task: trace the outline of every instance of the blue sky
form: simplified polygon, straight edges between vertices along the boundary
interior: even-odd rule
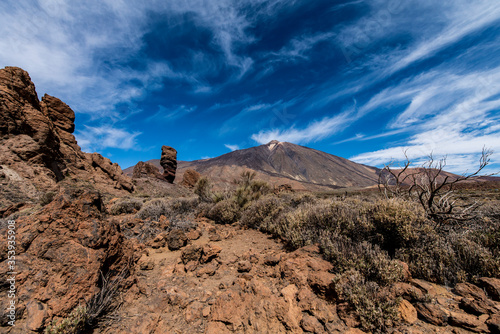
[[[500,7],[498,0],[463,1],[391,0],[352,1],[242,0],[87,1],[83,3],[68,0],[20,1],[3,0],[0,4],[0,66],[20,66],[29,72],[40,96],[46,93],[59,97],[76,111],[76,138],[84,151],[97,151],[125,168],[139,161],[159,158],[161,145],[176,147],[180,161],[217,156],[234,150],[266,143],[273,139],[300,144],[370,165],[379,166],[402,157],[404,149],[416,164],[432,152],[437,158],[447,154],[447,170],[458,172],[473,169],[484,146],[494,150],[490,171],[500,170]]]

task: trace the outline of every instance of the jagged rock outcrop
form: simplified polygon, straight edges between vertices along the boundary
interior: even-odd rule
[[[160,163],[164,170],[163,176],[166,181],[173,184],[177,168],[177,152],[174,148],[167,146],[162,146],[162,151]]]
[[[147,177],[162,178],[162,176],[158,168],[152,164],[147,162],[140,161],[134,166],[132,178],[136,178]]]
[[[104,206],[100,195],[97,191],[63,190],[54,200],[35,216],[19,218],[16,222],[16,263],[14,268],[17,273],[16,280],[17,313],[16,326],[8,333],[25,333],[40,332],[53,319],[65,317],[80,304],[84,305],[86,300],[99,291],[101,283],[100,273],[115,275],[135,261],[134,245],[124,238],[117,223],[106,220],[103,214]],[[6,257],[7,235],[6,226],[2,224],[0,238],[1,251],[0,256],[0,278],[6,283],[8,268]],[[0,326],[7,330],[7,314],[3,311],[0,316]],[[5,311],[9,298],[1,298],[0,307]],[[2,295],[7,296],[4,285],[2,286]],[[125,283],[131,285],[131,278]]]
[[[73,134],[75,127],[75,115],[72,109],[62,101],[47,94],[39,101],[34,85],[26,71],[16,67],[7,67],[0,70],[0,165],[5,172],[5,179],[9,186],[23,191],[24,197],[34,199],[42,193],[55,188],[58,182],[70,178],[81,181],[89,181],[97,186],[99,190],[105,191],[122,190],[131,191],[133,187],[130,179],[122,174],[120,167],[100,155],[83,153],[77,143]],[[1,193],[0,208],[15,203],[7,196]]]
[[[198,181],[201,177],[201,174],[196,171],[192,169],[189,169],[184,172],[182,182],[181,180],[181,185],[191,188],[195,186]]]

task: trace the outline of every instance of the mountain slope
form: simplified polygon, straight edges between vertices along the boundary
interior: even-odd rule
[[[377,184],[378,176],[378,168],[365,166],[324,152],[286,142],[272,141],[268,144],[241,150],[234,151],[215,158],[188,162],[180,161],[178,167],[176,182],[181,181],[183,172],[187,169],[193,169],[204,175],[208,176],[213,182],[221,186],[229,184],[245,170],[249,169],[255,171],[258,179],[264,180],[274,185],[287,183],[297,190],[324,190],[345,187],[365,187]],[[125,173],[131,175],[133,168],[125,169]],[[158,166],[160,161],[152,160],[148,161]]]

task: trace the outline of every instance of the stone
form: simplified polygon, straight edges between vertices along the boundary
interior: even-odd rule
[[[19,196],[35,200],[40,192],[57,191],[61,181],[78,183],[84,181],[91,183],[95,188],[103,192],[122,195],[133,190],[133,185],[130,179],[124,175],[118,164],[113,164],[107,159],[96,153],[90,154],[82,152],[73,134],[75,127],[75,114],[71,108],[59,99],[46,94],[39,100],[33,83],[28,73],[17,67],[7,67],[0,70],[0,164],[3,168],[4,179],[12,186],[17,187]],[[17,203],[11,198],[5,198],[6,205]]]
[[[483,277],[478,280],[481,285],[486,291],[491,298],[496,301],[500,301],[500,279],[495,278],[491,278]]]
[[[226,326],[224,323],[217,321],[212,321],[208,323],[206,329],[205,334],[230,334],[233,332],[229,330],[228,330]]]
[[[44,323],[48,316],[47,311],[47,307],[44,303],[34,300],[28,303],[26,308],[27,312],[27,319],[26,328],[31,331],[38,331],[44,327]]]
[[[237,265],[237,271],[242,273],[245,272],[250,272],[252,268],[252,264],[248,261],[239,261]]]
[[[154,261],[151,259],[146,258],[142,258],[138,263],[140,270],[144,270],[142,271],[149,270],[153,270],[155,266]]]
[[[418,300],[422,300],[424,297],[424,293],[418,288],[414,286],[407,283],[401,282],[400,282],[393,284],[391,287],[391,291],[395,296],[396,297],[402,297],[407,300],[411,301]]]
[[[186,264],[191,261],[193,261],[198,262],[200,259],[202,255],[203,249],[203,247],[198,245],[191,245],[182,250],[181,257],[181,259],[184,264]]]
[[[480,300],[484,300],[487,299],[487,296],[483,289],[480,288],[473,284],[467,282],[465,283],[459,283],[454,287],[453,292],[458,295],[463,297],[476,299]]]
[[[17,319],[20,327],[25,323],[27,327],[33,329],[49,322],[55,317],[62,318],[66,317],[84,300],[88,300],[99,291],[101,274],[118,273],[127,269],[132,276],[123,280],[123,287],[128,288],[132,283],[134,268],[140,254],[135,252],[132,242],[124,238],[116,221],[106,219],[101,195],[94,190],[64,189],[36,215],[19,218],[16,222],[17,241],[16,258],[23,259],[17,263],[20,274],[17,283],[18,310],[25,308],[29,311]],[[6,234],[0,234],[0,245],[6,244]],[[4,309],[7,298],[1,298],[0,307]],[[29,275],[22,275],[22,273],[33,273]]]
[[[149,177],[156,178],[162,178],[162,176],[159,170],[156,166],[152,164],[147,162],[139,161],[134,167],[132,177],[135,178]]]
[[[222,250],[222,248],[216,245],[209,244],[205,244],[202,248],[202,253],[201,260],[200,258],[201,263],[207,263],[218,257],[220,253]]]
[[[336,275],[330,273],[327,271],[316,271],[314,272],[310,272],[308,276],[308,283],[312,290],[317,294],[325,298],[329,299],[333,298],[335,293],[335,289],[333,281]]]
[[[167,146],[162,146],[162,152],[161,156],[160,163],[164,170],[163,175],[164,179],[169,183],[173,183],[175,178],[177,167],[177,152],[174,148]]]
[[[280,262],[281,258],[282,257],[278,254],[269,254],[265,256],[264,260],[264,264],[270,266],[275,266]]]
[[[194,229],[196,230],[191,230],[186,233],[186,237],[187,236],[189,240],[197,240],[204,234],[198,229]]]
[[[492,333],[500,333],[500,314],[498,313],[493,315],[492,315],[486,322],[488,326]]]
[[[401,318],[401,319],[407,323],[411,324],[415,323],[418,319],[418,316],[417,311],[413,305],[408,301],[404,299],[403,298],[400,304],[399,303],[398,311]]]
[[[419,318],[427,322],[436,326],[445,326],[448,321],[448,315],[442,308],[437,305],[429,303],[417,303],[414,305],[417,312]]]
[[[325,333],[324,326],[314,317],[307,314],[304,314],[300,323],[301,326],[305,331],[318,334]]]
[[[169,250],[174,251],[174,250],[178,250],[183,247],[187,244],[187,238],[184,232],[180,229],[173,229],[168,235],[167,239],[167,243]]]
[[[196,274],[199,278],[200,277],[204,275],[213,276],[216,272],[218,268],[218,265],[212,262],[202,266],[196,270]]]
[[[468,313],[473,314],[477,316],[484,314],[492,314],[498,312],[494,304],[491,300],[486,299],[482,300],[479,300],[471,298],[467,298],[463,297],[460,301],[459,307]]]
[[[201,177],[201,174],[196,171],[192,169],[188,169],[183,173],[183,178],[180,184],[189,188],[193,188]]]
[[[478,317],[464,313],[450,312],[449,319],[448,321],[450,325],[463,328],[474,332],[483,333],[488,331],[487,326],[484,321],[479,320]]]

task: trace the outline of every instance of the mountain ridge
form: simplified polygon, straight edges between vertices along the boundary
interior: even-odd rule
[[[379,168],[359,164],[331,154],[303,146],[274,140],[266,144],[240,150],[233,151],[214,158],[190,161],[178,161],[177,180],[181,180],[184,170],[193,169],[210,178],[214,183],[222,186],[230,184],[244,170],[252,170],[256,172],[258,178],[275,185],[287,183],[297,190],[324,190],[348,187],[369,187],[377,184]],[[160,168],[158,159],[146,161]],[[133,166],[124,170],[125,175],[132,175]]]

